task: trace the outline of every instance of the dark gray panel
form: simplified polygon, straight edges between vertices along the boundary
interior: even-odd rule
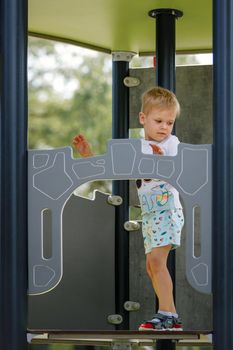
[[[212,66],[205,65],[207,66],[192,66],[178,67],[176,80],[177,82],[176,94],[181,105],[181,114],[176,123],[176,131],[181,141],[194,144],[205,144],[207,143],[212,144],[213,140],[212,111]]]
[[[210,144],[213,142],[212,111],[212,66],[186,66],[177,68],[176,85],[176,93],[181,105],[181,115],[176,123],[176,132],[181,141],[195,144],[207,143]],[[185,325],[190,329],[212,329],[212,296],[201,294],[196,291],[190,286],[185,277],[185,273],[184,269],[185,263],[185,252],[182,248],[177,251],[176,257],[177,271],[176,283],[177,297],[177,307],[181,314]],[[201,219],[197,217],[195,221],[196,251],[197,253],[201,251],[200,234]],[[182,239],[182,247],[186,246],[186,240],[189,233],[186,225],[183,230]]]
[[[115,245],[114,230],[115,208],[107,203],[108,195],[97,192],[95,200],[90,200],[72,195],[67,202],[64,209],[62,218],[63,222],[63,237],[64,273],[61,281],[57,286],[49,292],[41,295],[29,296],[29,328],[34,329],[93,330],[91,329],[100,330],[110,330],[115,328],[107,322],[108,315],[115,313]]]
[[[130,76],[136,77],[140,80],[140,84],[136,87],[131,88],[129,91],[130,101],[129,122],[130,128],[140,128],[142,127],[139,122],[138,117],[141,107],[141,96],[145,91],[154,86],[155,86],[155,70],[152,68],[145,68],[143,69],[130,69]]]

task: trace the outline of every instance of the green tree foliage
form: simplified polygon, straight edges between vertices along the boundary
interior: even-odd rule
[[[41,39],[29,38],[29,45],[29,148],[43,148],[60,147],[71,145],[73,136],[77,133],[83,133],[91,142],[95,154],[103,154],[106,148],[106,141],[111,138],[111,57],[108,55],[96,53],[89,54],[84,50],[73,48],[67,44],[67,50],[69,53],[69,57],[65,59],[65,54],[64,44],[54,42]]]

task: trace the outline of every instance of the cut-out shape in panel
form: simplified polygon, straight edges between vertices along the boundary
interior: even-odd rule
[[[181,152],[181,171],[179,176],[177,179],[177,183],[184,192],[190,195],[194,195],[203,188],[208,181],[208,153],[206,149],[193,149],[184,147]],[[193,181],[186,181],[190,178]],[[192,175],[195,174],[195,176]]]
[[[157,174],[166,178],[170,178],[173,174],[175,170],[174,162],[171,160],[158,160],[157,165]]]
[[[192,268],[191,272],[194,279],[197,285],[202,286],[208,285],[208,266],[204,263],[199,263],[199,264]]]
[[[155,164],[153,159],[148,159],[144,158],[140,160],[138,168],[140,174],[153,174],[154,172]]]
[[[97,175],[104,175],[105,171],[105,170],[104,166],[96,165],[89,161],[85,162],[83,162],[79,164],[75,164],[73,165],[73,169],[77,177],[77,178],[82,179],[90,178]],[[98,160],[98,163],[100,163],[100,160]]]
[[[65,156],[63,153],[59,153],[55,156],[53,164],[50,167],[39,172],[34,175],[33,180],[33,187],[45,195],[54,200],[56,200],[61,197],[64,193],[68,191],[71,186],[72,186],[73,182],[67,173],[65,167]]]
[[[104,159],[100,159],[96,161],[96,164],[102,165],[106,165],[104,164],[106,163]]]
[[[42,224],[43,244],[43,257],[44,259],[48,259],[52,257],[52,212],[51,210],[46,208],[41,212],[42,218]]]
[[[46,166],[48,162],[49,159],[49,155],[47,154],[37,154],[39,155],[34,155],[33,160],[33,167],[36,168],[41,168]]]
[[[194,257],[198,258],[202,255],[201,238],[201,227],[200,223],[201,217],[201,211],[199,206],[195,206],[193,209],[193,220],[194,226],[193,224],[194,234],[194,240],[193,244],[194,250]]]
[[[133,172],[134,165],[136,157],[136,152],[133,146],[129,143],[123,143],[121,144],[112,144],[111,147],[112,162],[113,172],[116,175],[131,175]]]
[[[55,272],[51,267],[44,265],[36,265],[33,267],[34,277],[34,282],[35,286],[40,287],[46,287],[52,281],[55,276]]]

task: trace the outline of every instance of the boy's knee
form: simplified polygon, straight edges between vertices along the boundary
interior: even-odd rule
[[[161,254],[159,253],[153,252],[153,254],[151,254],[149,264],[149,268],[151,272],[151,273],[155,273],[159,272],[165,268],[166,268],[167,258],[168,257],[163,255],[165,254]]]
[[[153,273],[157,273],[161,271],[166,265],[163,260],[157,257],[154,257],[151,261],[151,272]]]

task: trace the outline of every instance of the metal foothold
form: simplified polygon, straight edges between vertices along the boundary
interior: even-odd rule
[[[125,310],[130,311],[138,311],[140,308],[140,304],[139,302],[127,301],[124,304],[124,306]]]
[[[127,231],[136,231],[140,229],[140,223],[138,221],[134,221],[130,220],[132,221],[126,221],[124,224],[124,229]]]
[[[128,77],[125,77],[123,81],[125,86],[130,87],[135,87],[140,85],[140,80],[139,78],[127,76]]]
[[[112,205],[117,206],[121,205],[123,203],[123,199],[119,196],[110,195],[109,197],[108,195],[107,202]]]
[[[123,317],[119,314],[112,314],[114,315],[109,315],[107,319],[109,323],[114,324],[121,324],[123,321]]]

